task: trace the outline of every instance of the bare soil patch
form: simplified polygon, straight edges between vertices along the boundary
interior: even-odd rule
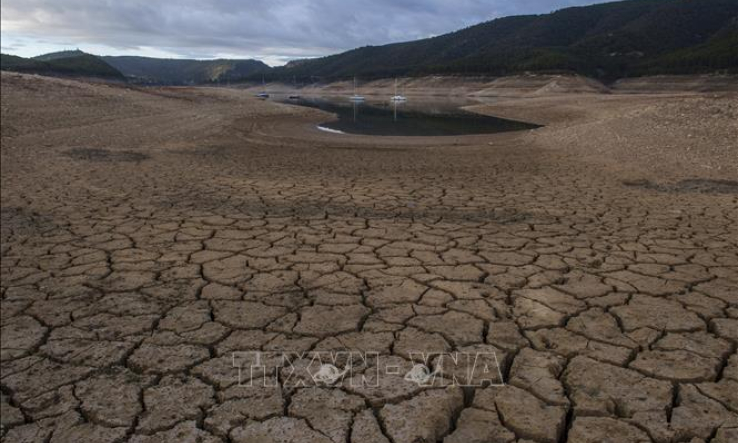
[[[112,151],[103,149],[91,148],[75,148],[64,152],[67,156],[73,159],[78,160],[105,162],[139,162],[150,158],[150,156],[143,153],[131,151]]]
[[[623,183],[627,186],[653,190],[664,192],[673,192],[677,193],[684,192],[713,193],[722,194],[720,193],[731,194],[738,193],[738,181],[728,180],[692,179],[680,181],[674,184],[659,184],[646,180],[626,181]]]
[[[131,88],[2,73],[1,183],[2,199],[0,434],[4,442],[246,442],[381,443],[497,441],[506,442],[735,442],[738,377],[738,175],[736,95],[728,93],[601,94],[590,83],[522,84],[520,79],[496,85],[520,89],[516,98],[476,107],[474,111],[546,125],[533,131],[462,137],[368,137],[326,134],[314,128],[325,113],[255,99],[247,90],[219,88]],[[272,362],[282,350],[300,358],[271,372],[280,376],[264,387],[261,369],[238,371],[239,356],[256,351]],[[440,357],[453,353],[480,355],[492,371],[461,387],[452,383],[470,368]],[[311,358],[332,351],[344,352],[319,372],[289,372],[310,367]],[[351,365],[346,352],[374,354]]]

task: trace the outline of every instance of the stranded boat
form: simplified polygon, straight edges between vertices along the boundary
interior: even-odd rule
[[[256,97],[264,99],[269,98],[269,95],[266,90],[265,81],[264,76],[262,76],[262,83],[263,89],[261,93],[256,94]]]
[[[358,95],[356,91],[356,77],[354,77],[354,93],[350,98],[350,100],[356,102],[360,102],[365,100],[364,96]]]
[[[397,79],[396,77],[394,88],[395,88],[394,92],[394,96],[392,96],[390,100],[393,102],[402,102],[407,101],[406,97],[402,95],[398,95],[397,90]]]

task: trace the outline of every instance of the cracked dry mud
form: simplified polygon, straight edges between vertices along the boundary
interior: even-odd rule
[[[384,139],[318,134],[311,126],[327,117],[315,111],[256,101],[243,91],[214,89],[137,90],[2,73],[2,442],[223,442],[400,443],[423,442],[738,442],[738,210],[735,163],[722,159],[719,168],[701,168],[715,160],[713,149],[736,134],[736,97],[603,97],[543,99],[515,110],[515,102],[488,109],[549,124],[534,132],[437,139]],[[380,375],[376,386],[289,386],[251,387],[239,385],[233,353],[255,351],[376,351],[381,357],[366,365],[388,364],[407,372],[414,352],[494,351],[505,384],[461,389],[442,376],[440,382],[422,387],[397,375]],[[654,138],[687,131],[700,135],[673,145],[674,153],[691,146],[688,158],[702,155],[700,163],[680,163],[666,151],[658,161],[639,162],[638,149],[650,151],[655,141],[641,138],[650,121]],[[595,149],[597,129],[617,128],[625,146],[602,152]],[[668,192],[682,180],[699,180],[699,192]],[[699,120],[704,108],[721,110],[717,118]],[[623,182],[662,184],[631,187]],[[430,366],[446,369],[437,358]]]

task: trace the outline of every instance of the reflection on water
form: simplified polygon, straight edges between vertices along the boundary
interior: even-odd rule
[[[302,97],[297,100],[277,97],[278,101],[320,109],[335,114],[337,119],[321,123],[320,127],[331,132],[339,131],[343,133],[385,136],[448,136],[472,134],[482,134],[532,129],[540,126],[527,123],[476,114],[462,110],[462,106],[480,103],[464,99],[418,99],[412,98],[406,102],[376,101],[356,102],[344,97]]]

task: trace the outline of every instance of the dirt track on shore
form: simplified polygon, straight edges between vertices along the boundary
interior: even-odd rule
[[[413,442],[617,442],[736,441],[738,426],[738,96],[726,93],[665,95],[572,94],[507,100],[473,110],[547,125],[531,132],[444,138],[380,138],[320,133],[313,126],[330,117],[318,111],[256,100],[245,90],[202,88],[137,89],[2,73],[2,335],[2,442]],[[308,355],[279,370],[279,384],[268,388],[239,386],[233,352],[348,352],[378,353],[331,386],[295,387],[291,370],[309,367]],[[490,356],[505,386],[454,387],[451,376],[469,368],[445,367],[439,357],[453,351]],[[405,378],[419,353],[432,353],[429,365],[440,374],[428,387]],[[355,383],[357,376],[377,373],[378,385]]]

